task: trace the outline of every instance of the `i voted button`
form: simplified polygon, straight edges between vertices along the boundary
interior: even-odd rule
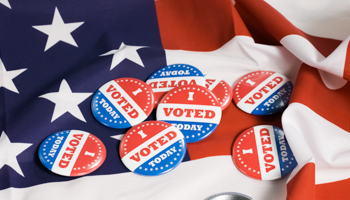
[[[221,79],[215,77],[209,76],[206,75],[205,78],[206,82],[205,87],[212,91],[216,97],[222,110],[223,110],[231,103],[232,97],[232,91],[230,85],[225,81]]]
[[[182,161],[186,152],[186,143],[183,134],[177,129],[169,123],[158,121],[147,121],[130,128],[129,131],[124,135],[120,144],[119,151],[122,162],[130,171],[140,175],[152,176],[161,175],[169,172],[178,166]]]
[[[284,133],[281,128],[269,125],[258,125],[260,126],[255,126],[244,131],[237,137],[233,145],[232,154],[233,161],[238,169],[244,174],[252,178],[262,180],[274,180],[282,178],[293,170],[297,164],[297,163],[285,137]]]
[[[162,68],[158,70],[150,76],[146,82],[149,86],[150,85],[154,93],[155,99],[155,104],[158,104],[163,95],[167,92],[176,87],[184,85],[198,85],[205,86],[205,79],[201,71],[195,67],[190,65],[184,64],[172,64],[174,65],[169,65]]]
[[[282,110],[287,107],[291,94],[293,87],[293,85],[289,79],[283,75],[275,72],[269,71],[257,71],[246,74],[235,82],[233,89],[233,100],[237,107],[246,112],[251,114],[258,115],[268,115],[276,113]]]
[[[80,176],[88,174],[94,171],[100,167],[103,163],[106,157],[106,149],[103,143],[95,136],[89,133],[83,131],[77,130],[68,130],[55,133],[46,138],[41,144],[38,152],[39,158],[42,163],[46,168],[55,173],[64,176]]]
[[[154,105],[154,98],[152,90],[146,83],[140,80],[133,78],[120,78],[108,82],[101,87],[99,89],[94,95],[92,99],[91,106],[92,112],[94,117],[101,123],[106,126],[113,128],[128,128],[133,126],[142,122],[149,116],[153,109]]]
[[[214,94],[208,89],[202,86],[195,85],[179,86],[166,93],[158,105],[156,114],[157,120],[168,122],[176,127],[184,134],[187,143],[197,142],[209,136],[217,127],[221,120],[222,110]]]

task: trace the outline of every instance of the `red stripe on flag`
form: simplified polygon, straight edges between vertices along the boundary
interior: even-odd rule
[[[267,3],[264,1],[257,1],[237,0],[235,6],[239,14],[242,18],[249,31],[256,42],[259,43],[274,45],[280,45],[279,41],[284,37],[288,35],[296,34],[301,36],[305,38],[311,42],[314,46],[322,55],[326,57],[329,55],[340,45],[341,41],[336,40],[327,38],[323,38],[310,35],[305,33],[296,27],[287,19],[280,13]]]
[[[292,180],[288,182],[287,187],[287,200],[314,200],[315,198],[315,164],[313,163],[307,163],[293,178]]]
[[[346,179],[346,180],[339,181],[325,184],[316,185],[316,199],[319,200],[328,200],[332,199],[337,200],[346,199],[350,199],[349,189],[350,183],[350,179]]]
[[[292,34],[302,35],[302,32],[298,29],[292,24],[281,14],[270,5],[264,1],[258,0],[237,0],[235,5],[238,11],[241,15],[243,20],[246,24],[252,35],[254,39],[257,38],[262,38],[262,43],[265,43],[267,38],[267,41],[274,42],[271,44],[276,44],[276,41],[280,41],[284,36]],[[273,36],[276,40],[273,40],[269,35]],[[259,35],[263,33],[264,39]],[[267,32],[263,31],[267,29]]]
[[[303,64],[300,69],[293,91],[292,97],[290,102],[298,102],[303,104],[308,107],[321,116],[327,120],[335,124],[341,128],[349,132],[350,130],[350,122],[349,124],[350,114],[349,112],[350,108],[350,84],[348,83],[343,87],[337,90],[331,90],[326,87],[321,78],[317,69],[310,67],[305,64]]]
[[[235,34],[237,37],[238,35],[245,36],[250,36],[251,38],[251,35],[248,29],[242,19],[235,6],[232,6],[232,12],[233,22]]]
[[[350,183],[350,179],[343,180],[330,183],[315,185],[315,163],[308,163],[300,170],[292,180],[288,182],[287,187],[287,200],[328,200],[332,199],[336,200],[341,199],[350,199],[350,196],[348,192]]]
[[[232,11],[233,5],[231,0],[223,0],[219,1],[215,0],[167,0],[165,1],[155,1],[156,8],[162,44],[164,49],[179,49],[197,51],[211,51],[217,49],[234,37],[234,29],[232,17]]]
[[[342,42],[337,40],[326,38],[322,38],[306,34],[307,33],[303,33],[303,35],[309,42],[313,44],[313,45],[322,55],[326,57],[330,55],[341,43]]]
[[[347,49],[345,64],[344,69],[344,76],[343,74],[344,79],[349,80],[350,80],[350,44],[349,42]]]

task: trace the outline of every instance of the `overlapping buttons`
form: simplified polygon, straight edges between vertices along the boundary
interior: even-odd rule
[[[183,86],[177,87],[167,93],[162,99],[158,105],[157,112],[157,120],[164,121],[170,123],[182,131],[188,143],[196,142],[202,140],[210,135],[217,127],[221,119],[222,110],[215,96],[211,91],[204,87],[196,85]]]
[[[205,86],[205,80],[203,75],[201,71],[195,67],[190,65],[184,64],[172,64],[174,65],[169,65],[162,68],[158,70],[149,77],[146,83],[150,85],[154,93],[155,99],[155,103],[158,104],[163,95],[167,92],[176,87],[186,85],[198,85]]]
[[[214,77],[205,75],[206,84],[206,88],[213,92],[217,99],[223,111],[227,106],[228,106],[232,99],[232,91],[230,85],[225,81],[221,79]]]

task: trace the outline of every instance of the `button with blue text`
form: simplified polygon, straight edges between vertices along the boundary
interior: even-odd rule
[[[158,121],[147,121],[133,127],[124,135],[119,147],[120,151],[119,151],[122,162],[130,171],[141,175],[152,176],[161,175],[169,172],[178,166],[182,161],[186,152],[186,143],[183,134],[177,129],[169,123]]]
[[[267,115],[276,113],[282,110],[287,107],[291,94],[293,87],[293,85],[289,79],[281,74],[270,71],[255,71],[257,72],[252,72],[245,75],[236,81],[233,88],[233,100],[237,107],[246,112],[251,114],[258,115]]]
[[[220,106],[214,94],[208,89],[202,86],[195,85],[182,86],[175,88],[164,95],[164,96],[158,105],[156,114],[157,120],[168,122],[181,130],[185,137],[187,143],[197,142],[209,136],[217,127],[221,119],[222,111]]]
[[[205,79],[201,71],[195,67],[190,65],[184,64],[172,64],[174,65],[169,65],[162,68],[158,70],[147,79],[146,84],[150,85],[154,93],[155,99],[155,104],[158,104],[160,100],[165,93],[178,86],[187,85],[198,85],[205,86]]]
[[[233,160],[237,168],[244,174],[252,178],[262,180],[273,180],[281,178],[291,172],[296,167],[297,163],[285,137],[284,133],[281,128],[269,125],[259,125],[248,129],[242,132],[236,139],[233,146],[232,155]]]
[[[108,82],[101,87],[99,89],[92,98],[91,107],[93,115],[99,122],[106,126],[113,128],[128,128],[142,122],[149,116],[153,109],[154,105],[154,98],[152,90],[147,84],[140,80],[133,78],[120,78]]]
[[[232,99],[232,91],[230,85],[225,81],[221,79],[214,77],[205,75],[206,83],[206,88],[213,92],[217,99],[223,111],[227,106],[228,106]]]
[[[46,138],[41,144],[38,152],[40,160],[44,166],[54,173],[65,176],[80,176],[88,174],[94,171],[100,167],[104,161],[106,157],[106,149],[103,143],[95,136],[89,133],[83,131],[77,130],[68,130],[55,133]]]

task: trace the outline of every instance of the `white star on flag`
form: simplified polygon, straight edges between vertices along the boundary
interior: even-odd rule
[[[137,51],[139,49],[147,47],[145,46],[136,46],[126,45],[122,42],[118,50],[112,50],[104,54],[103,54],[99,56],[104,56],[113,55],[112,61],[110,69],[111,70],[114,68],[121,62],[125,59],[128,59],[133,62],[143,67],[144,67],[144,65]]]
[[[19,174],[24,177],[24,175],[18,162],[17,157],[20,154],[25,150],[33,144],[25,143],[11,143],[8,137],[4,131],[3,131],[0,137],[0,169],[5,165],[9,166],[13,169]]]
[[[0,0],[0,3],[11,9],[11,8],[10,4],[8,0]]]
[[[6,71],[5,67],[0,57],[0,88],[2,87],[7,88],[7,89],[16,93],[20,93],[19,92],[16,87],[14,83],[13,84],[13,79],[19,75],[27,69],[21,69],[9,71]]]
[[[39,98],[45,98],[49,100],[54,103],[55,103],[55,106],[51,122],[52,122],[62,115],[67,112],[71,113],[73,116],[82,121],[86,122],[86,121],[80,110],[78,106],[81,103],[91,95],[93,93],[73,93],[70,88],[66,80],[63,79],[62,81],[58,92],[54,92],[45,94],[40,96]]]
[[[122,139],[124,136],[124,134],[119,134],[121,135],[110,136],[113,138],[118,140],[122,140]]]
[[[64,22],[56,6],[55,10],[53,20],[51,25],[42,25],[34,26],[32,27],[48,35],[46,46],[44,51],[48,50],[50,48],[60,41],[62,41],[72,45],[76,47],[78,47],[78,46],[75,41],[71,34],[71,32],[72,32],[82,25],[85,22],[68,23],[64,23]]]

